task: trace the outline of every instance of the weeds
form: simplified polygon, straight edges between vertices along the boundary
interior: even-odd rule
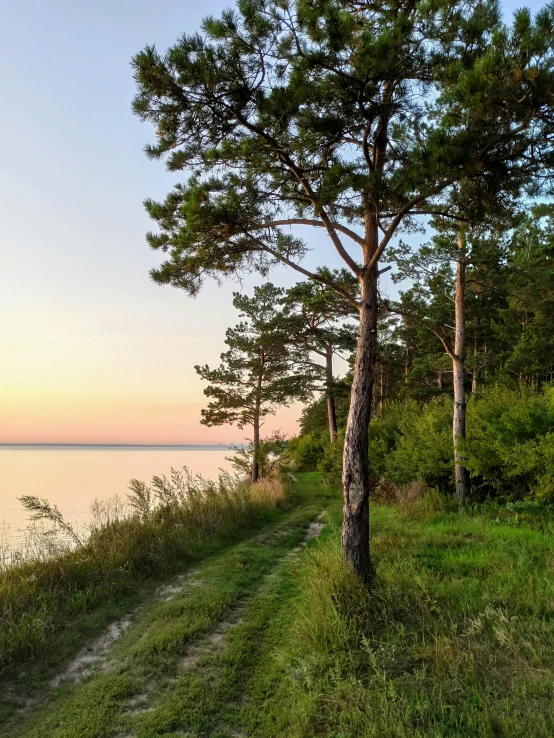
[[[30,518],[32,521],[47,520],[51,522],[69,536],[78,546],[83,547],[83,542],[74,530],[71,525],[65,522],[61,513],[56,505],[50,503],[45,499],[39,498],[35,496],[23,496],[18,499],[26,510],[32,514]]]
[[[216,537],[240,537],[240,530],[247,530],[263,521],[287,496],[279,479],[268,480],[260,485],[245,485],[224,474],[214,483],[192,475],[185,469],[171,472],[171,478],[155,477],[150,487],[135,480],[132,484],[129,505],[125,507],[120,499],[111,503],[96,503],[88,539],[82,540],[47,501],[29,498],[23,502],[36,519],[52,521],[55,526],[52,530],[34,529],[35,545],[27,546],[16,562],[0,571],[0,673],[18,663],[56,650],[51,646],[66,625],[71,622],[74,640],[78,641],[80,620],[100,610],[106,611],[119,599],[135,595],[141,583],[167,572],[176,564],[183,565],[198,558]],[[71,533],[74,546],[66,540]]]

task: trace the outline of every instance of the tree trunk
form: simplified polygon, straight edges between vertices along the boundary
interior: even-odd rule
[[[376,361],[377,327],[377,269],[373,269],[371,275],[364,275],[360,278],[361,288],[360,327],[354,369],[350,409],[347,423],[343,459],[344,517],[342,535],[342,553],[354,570],[364,581],[369,582],[374,574],[371,563],[369,541],[369,494],[370,490],[368,460],[368,427],[370,418],[374,375]]]
[[[262,373],[264,365],[264,355],[262,351],[260,358],[260,364],[262,368],[258,377],[257,384],[256,398],[254,411],[253,432],[253,446],[252,469],[252,482],[254,483],[258,481],[259,475],[259,456],[260,434],[261,397],[262,391]]]
[[[382,413],[384,406],[384,374],[383,357],[381,352],[380,361],[380,392],[379,409]]]
[[[465,290],[466,252],[465,235],[461,232],[458,237],[458,253],[455,292],[455,339],[453,363],[454,408],[453,421],[453,437],[455,468],[455,488],[457,501],[462,504],[466,501],[470,490],[470,482],[468,470],[462,465],[460,447],[466,436],[465,368],[464,364],[465,348]]]
[[[474,343],[473,350],[474,364],[472,378],[472,394],[475,394],[477,392],[478,384],[478,365],[477,361],[478,351],[478,338],[479,320],[477,317],[475,326]]]
[[[253,445],[252,468],[252,482],[254,483],[258,481],[259,475],[259,455],[260,433],[260,424],[259,411],[257,411],[254,419],[253,430]]]
[[[337,435],[337,425],[334,389],[333,360],[333,350],[331,346],[326,346],[326,391],[328,416],[329,430],[331,443],[335,442]]]

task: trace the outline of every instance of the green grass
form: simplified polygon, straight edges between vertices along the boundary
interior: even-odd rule
[[[194,687],[195,678],[184,675],[181,686],[176,683],[176,664],[182,657],[188,643],[208,633],[240,603],[249,599],[280,561],[304,536],[309,523],[327,503],[327,497],[332,495],[318,480],[311,489],[308,484],[281,509],[264,509],[258,494],[258,506],[247,515],[237,516],[234,528],[230,522],[209,539],[200,536],[182,547],[180,561],[168,556],[164,575],[187,571],[194,563],[194,576],[200,584],[166,601],[157,596],[154,584],[160,582],[160,576],[148,586],[143,577],[134,587],[140,586],[140,597],[118,599],[112,590],[109,606],[92,608],[89,616],[98,624],[93,633],[98,634],[108,612],[117,617],[128,611],[131,604],[141,604],[131,628],[113,648],[115,666],[76,686],[64,683],[55,690],[48,686],[47,677],[60,670],[61,655],[30,661],[10,679],[9,690],[0,691],[0,723],[11,726],[0,730],[1,735],[109,736],[130,720],[119,714],[125,709],[125,700],[149,690],[153,681],[160,696],[167,691],[169,703],[179,693],[179,704],[185,703],[183,690],[191,689],[191,716],[195,705],[204,705],[205,700]],[[73,623],[66,608],[66,633],[71,633],[64,643],[62,633],[55,636],[56,647],[65,644],[65,661],[79,650],[88,633]],[[33,710],[21,721],[21,708],[27,697],[42,699],[46,695],[46,703]],[[55,613],[61,623],[63,614]]]
[[[309,554],[297,576],[297,608],[282,632],[293,633],[286,646],[271,653],[274,675],[264,666],[267,700],[251,713],[260,717],[250,735],[304,737],[317,735],[340,738],[348,736],[462,738],[469,736],[541,737],[554,736],[554,536],[520,523],[503,525],[487,514],[424,511],[417,505],[404,510],[377,506],[373,510],[373,550],[377,563],[379,580],[372,594],[365,591],[340,560],[338,530],[327,530],[319,546]]]
[[[166,602],[148,594],[125,635],[112,648],[106,668],[79,683],[44,689],[40,703],[0,728],[3,738],[168,738],[176,735],[191,738],[314,738],[413,738],[545,738],[554,735],[554,538],[551,525],[536,514],[518,517],[498,509],[449,512],[438,498],[400,508],[372,507],[373,548],[379,581],[369,593],[343,564],[340,555],[340,497],[323,485],[318,474],[301,474],[295,489],[294,505],[242,540],[229,541],[195,566],[195,583]],[[321,537],[294,553],[308,526],[323,508],[326,526]]]
[[[262,485],[256,494],[241,486],[226,488],[214,489],[204,482],[186,479],[187,500],[177,494],[147,515],[123,518],[95,530],[85,545],[74,550],[63,550],[61,555],[31,560],[22,565],[0,571],[0,677],[26,681],[56,669],[86,640],[101,632],[106,625],[143,599],[150,589],[173,573],[181,571],[249,535],[264,525],[281,519],[284,513],[275,507],[270,491]]]

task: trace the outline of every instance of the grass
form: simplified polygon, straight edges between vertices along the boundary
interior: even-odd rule
[[[334,495],[318,481],[299,490],[287,510],[278,511],[274,520],[241,542],[230,542],[195,566],[194,575],[196,586],[184,586],[167,601],[156,596],[144,597],[131,627],[114,647],[110,657],[110,668],[95,673],[80,684],[63,683],[54,690],[43,683],[42,695],[48,698],[22,719],[16,700],[6,705],[2,736],[103,738],[131,731],[138,736],[168,735],[177,729],[191,731],[193,735],[216,731],[229,702],[242,690],[243,668],[229,660],[229,654],[210,650],[210,633],[228,619],[237,618],[240,610],[244,607],[244,622],[237,626],[244,635],[255,612],[258,626],[249,632],[244,646],[238,649],[238,662],[255,658],[259,646],[255,633],[263,629],[260,618],[265,622],[271,619],[281,602],[274,594],[279,582],[270,575],[284,569],[287,556],[304,537],[309,524]],[[191,644],[196,644],[208,636],[208,646],[200,652],[201,670],[183,671],[179,666]],[[128,707],[138,698],[146,698],[154,709],[135,715]]]
[[[83,546],[69,547],[64,543],[54,552],[47,536],[48,549],[35,548],[35,554],[19,566],[4,568],[0,573],[0,674],[28,678],[27,663],[33,673],[45,665],[51,669],[61,662],[86,638],[92,636],[143,596],[144,588],[242,538],[265,523],[281,517],[277,507],[285,501],[286,493],[280,480],[267,480],[258,486],[240,486],[223,476],[216,485],[177,471],[171,479],[156,479],[155,495],[143,485],[139,496],[134,498],[134,514],[112,519],[106,524],[97,526]]]
[[[364,590],[340,559],[338,531],[328,530],[319,547],[310,552],[297,576],[297,610],[282,630],[293,634],[285,648],[277,648],[273,655],[273,677],[265,666],[267,699],[252,736],[320,736],[465,738],[469,736],[545,737],[554,735],[554,536],[508,516],[506,525],[490,514],[435,511],[418,504],[403,508],[376,507],[373,512],[373,550],[377,561],[379,582],[371,594]]]
[[[194,584],[184,586],[166,601],[152,593],[144,597],[129,629],[112,648],[103,667],[79,682],[44,688],[38,704],[4,723],[1,734],[7,738],[166,738],[177,736],[192,738],[314,738],[468,738],[544,738],[554,735],[554,538],[552,522],[536,510],[483,508],[456,513],[439,495],[398,507],[374,506],[372,510],[373,549],[379,580],[371,593],[362,587],[340,558],[340,498],[323,484],[317,474],[299,475],[291,505],[241,540],[228,540],[195,564]],[[320,538],[310,541],[306,549],[296,550],[309,525],[323,509],[326,526]]]

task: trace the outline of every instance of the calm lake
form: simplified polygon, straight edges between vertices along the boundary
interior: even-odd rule
[[[42,445],[14,446],[0,445],[0,537],[5,542],[16,543],[23,535],[22,531],[28,524],[28,514],[16,498],[25,495],[35,495],[57,505],[66,520],[82,530],[90,520],[90,505],[97,498],[105,499],[117,495],[125,500],[131,477],[148,483],[154,475],[169,475],[172,468],[188,467],[193,474],[200,474],[209,479],[217,478],[219,469],[230,470],[230,464],[224,458],[232,454],[226,446],[173,446],[169,447],[121,446],[46,446]]]

